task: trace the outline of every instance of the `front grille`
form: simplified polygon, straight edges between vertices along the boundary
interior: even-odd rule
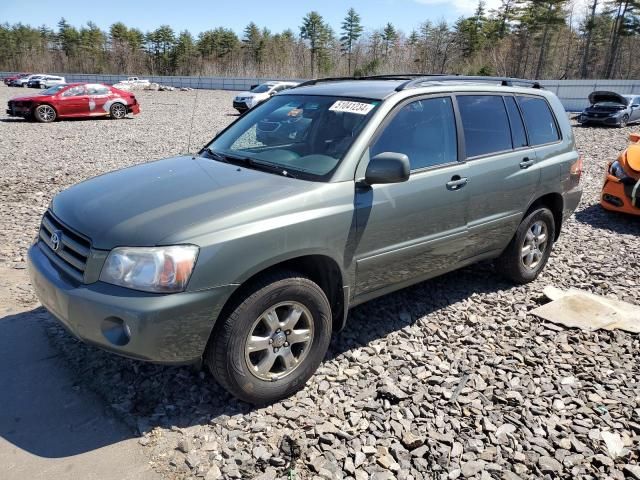
[[[86,238],[67,227],[53,216],[48,210],[43,217],[39,233],[40,238],[44,244],[43,251],[52,262],[64,272],[79,282],[83,282],[87,260],[89,256],[91,245],[90,241]]]

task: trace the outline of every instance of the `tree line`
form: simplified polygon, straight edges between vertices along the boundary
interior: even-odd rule
[[[176,32],[167,24],[147,33],[118,21],[105,32],[92,22],[78,28],[61,19],[55,29],[18,24],[0,24],[0,70],[13,71],[172,75],[189,75],[306,78],[321,76],[357,76],[392,73],[438,73],[511,76],[540,79],[605,78],[638,78],[640,70],[635,54],[640,46],[640,0],[587,0],[588,6],[573,0],[502,0],[499,8],[488,10],[480,0],[474,13],[453,22],[425,20],[410,32],[403,32],[391,23],[374,29],[365,27],[361,14],[350,8],[337,29],[327,23],[318,11],[309,12],[302,20],[298,28],[276,33],[251,21],[239,36],[230,28],[219,27],[194,35],[188,31]]]

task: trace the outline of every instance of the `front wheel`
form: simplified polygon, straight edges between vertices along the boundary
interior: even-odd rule
[[[623,128],[627,126],[629,120],[629,116],[625,114],[621,119],[620,124],[620,128]]]
[[[265,277],[251,284],[226,317],[220,319],[213,332],[205,356],[205,362],[218,382],[236,397],[251,404],[267,404],[288,396],[302,388],[318,367],[327,350],[331,335],[331,307],[324,292],[317,284],[295,272],[282,271]]]
[[[121,103],[117,102],[111,105],[110,110],[110,114],[113,119],[122,119],[126,117],[127,113],[127,107]]]
[[[546,264],[550,255],[555,235],[555,224],[552,212],[546,208],[540,208],[530,213],[521,223],[509,245],[496,261],[496,269],[510,280],[518,284],[526,284],[536,279]]]
[[[57,116],[57,112],[52,106],[44,104],[46,105],[41,105],[36,108],[33,113],[34,118],[39,122],[44,123],[49,123],[54,121]]]

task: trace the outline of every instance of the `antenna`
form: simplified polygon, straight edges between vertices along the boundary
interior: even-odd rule
[[[199,73],[198,77],[198,81],[195,94],[191,120],[188,138],[187,150],[187,154],[191,153],[190,152],[190,148],[194,122],[196,109],[198,100],[198,94],[201,86],[201,82],[203,66],[203,61],[201,57],[200,62]]]

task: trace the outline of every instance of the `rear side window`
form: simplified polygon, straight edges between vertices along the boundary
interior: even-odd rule
[[[504,97],[505,102],[507,109],[511,127],[511,132],[513,147],[515,148],[519,148],[527,146],[527,140],[523,121],[515,101],[514,97]]]
[[[400,108],[370,149],[371,157],[384,152],[393,152],[406,154],[410,161],[411,171],[457,161],[457,137],[455,120],[451,98],[447,97],[418,100],[407,104]]]
[[[466,157],[472,157],[511,150],[512,145],[509,121],[502,97],[495,95],[463,95],[457,97],[465,137]]]
[[[529,97],[518,97],[518,101],[522,112],[529,137],[530,145],[535,146],[558,141],[560,138],[557,128],[555,119],[546,100],[541,98]]]

